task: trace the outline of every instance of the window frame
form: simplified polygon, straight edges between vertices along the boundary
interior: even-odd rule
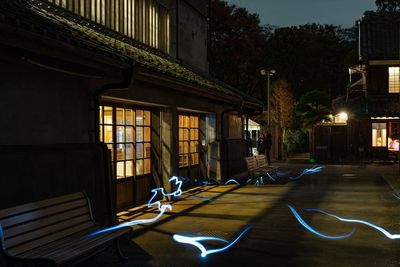
[[[178,164],[180,169],[185,168],[198,166],[200,163],[200,115],[192,113],[181,113],[181,111],[178,115]],[[191,122],[191,118],[197,118],[197,127],[192,127]],[[185,127],[185,123],[183,119],[182,126],[180,120],[182,115],[183,118],[188,118],[188,126],[190,127]],[[186,165],[184,160],[187,155],[187,162]],[[187,131],[187,140],[185,137],[185,131]],[[185,142],[187,147],[187,152],[185,152]],[[192,143],[195,151],[192,151]],[[194,138],[192,138],[192,130],[194,135]]]
[[[398,66],[389,66],[388,69],[388,93],[391,94],[396,94],[400,93],[400,67]],[[391,75],[391,69],[396,69],[394,70],[393,71],[393,75]]]
[[[151,167],[152,161],[152,140],[151,136],[152,122],[152,114],[153,110],[151,108],[121,103],[101,102],[99,106],[99,126],[100,130],[98,134],[100,135],[100,141],[106,144],[111,152],[111,159],[113,178],[117,181],[122,181],[128,179],[135,179],[143,177],[147,175],[151,175],[152,171]],[[144,162],[143,165],[143,173],[138,174],[137,168],[138,164],[137,151],[138,147],[137,136],[137,111],[139,110],[149,112],[150,118],[148,119],[149,125],[141,125],[138,127],[145,127],[149,129],[149,136],[148,141],[142,142],[138,142],[149,144],[150,153],[148,153],[148,157],[138,159],[141,160],[149,160],[149,172],[144,171]],[[131,124],[126,124],[126,119],[124,114],[123,124],[117,124],[117,109],[132,110],[133,114],[133,118]],[[104,118],[104,107],[112,107],[112,124],[105,123]],[[104,142],[105,133],[104,130],[104,126],[112,126],[112,142]],[[125,145],[125,154],[122,159],[118,159],[117,154],[117,147],[119,143]],[[124,167],[124,177],[117,177],[117,168],[118,162],[125,162]],[[133,164],[132,169],[132,176],[127,176],[126,166],[128,161],[132,161]],[[119,140],[117,135],[119,126],[124,128],[124,137],[123,141]],[[131,140],[133,141],[127,141],[126,137],[127,137],[126,127],[132,127],[133,130]],[[127,158],[127,144],[132,144],[133,146],[132,158]],[[143,130],[143,140],[145,133]],[[144,155],[144,145],[143,147],[143,157]]]

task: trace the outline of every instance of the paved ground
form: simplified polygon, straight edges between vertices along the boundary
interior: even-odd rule
[[[128,262],[120,263],[110,250],[82,264],[81,266],[209,266],[400,266],[400,240],[390,240],[377,231],[362,225],[340,222],[325,215],[305,213],[303,208],[319,208],[343,217],[363,219],[381,225],[392,233],[400,233],[400,201],[393,196],[394,189],[382,177],[399,177],[399,166],[368,166],[360,168],[356,166],[347,165],[343,166],[329,166],[321,173],[304,177],[300,180],[291,183],[260,186],[211,186],[199,188],[182,196],[181,200],[173,203],[173,211],[156,223],[143,227],[137,225],[134,229],[134,235],[131,239],[123,240],[123,250],[131,258]],[[227,251],[201,258],[199,251],[196,247],[175,242],[172,238],[173,234],[198,235],[212,235],[231,240],[242,230],[252,224],[252,228],[241,240]],[[320,238],[306,230],[300,225],[288,208],[288,204],[293,205],[310,225],[327,235],[336,235],[345,234],[355,229],[354,233],[349,239],[331,240]],[[157,213],[132,211],[123,214],[122,219],[136,219],[153,217]],[[286,169],[296,171],[308,166],[292,165]],[[222,243],[206,243],[211,248],[217,248]]]

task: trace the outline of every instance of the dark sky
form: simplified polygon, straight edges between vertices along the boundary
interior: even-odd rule
[[[262,24],[269,24],[277,26],[294,26],[314,22],[322,24],[328,24],[341,25],[345,27],[354,26],[356,20],[361,18],[365,10],[375,10],[375,0],[224,0],[229,3],[246,8],[253,13],[259,13]]]

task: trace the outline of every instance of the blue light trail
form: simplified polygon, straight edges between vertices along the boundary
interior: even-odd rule
[[[308,208],[310,209],[305,209],[305,211],[310,212],[318,212],[332,217],[344,222],[357,223],[366,225],[377,230],[382,233],[387,237],[390,239],[394,240],[395,239],[400,239],[400,234],[392,234],[386,230],[382,227],[366,221],[357,219],[343,218],[333,214],[326,212],[322,210],[318,209]]]
[[[238,185],[240,185],[235,179],[231,179],[229,180],[224,184],[226,185],[230,183],[234,183]]]
[[[321,172],[323,168],[326,168],[323,166],[315,166],[309,169],[305,169],[298,175],[294,177],[289,177],[289,179],[293,180],[297,180],[301,178],[303,176]]]
[[[164,188],[157,188],[152,190],[153,195],[148,202],[148,207],[150,208],[156,205],[160,213],[156,217],[148,219],[143,219],[132,221],[126,222],[91,233],[89,236],[93,236],[101,233],[108,232],[119,229],[123,227],[134,226],[134,225],[151,223],[157,221],[167,210],[171,211],[173,207],[169,204],[163,204],[159,201],[154,201],[159,192],[164,197],[172,196],[177,197],[182,194],[181,186],[182,188],[182,182],[175,176],[171,178],[170,177],[169,182],[175,182],[177,188],[174,192],[170,193],[165,193]]]
[[[393,195],[396,199],[400,200],[400,195],[397,193],[393,193]]]
[[[175,234],[173,237],[174,240],[180,243],[183,243],[192,245],[198,248],[201,252],[201,257],[205,257],[210,254],[217,253],[224,251],[228,249],[234,245],[235,243],[239,241],[239,239],[251,229],[252,225],[248,225],[232,242],[230,242],[224,239],[210,236],[205,236],[191,237]],[[221,248],[208,250],[199,242],[201,241],[219,241],[223,243],[226,243],[227,245]]]
[[[294,208],[290,205],[288,205],[289,209],[291,210],[295,217],[303,227],[312,233],[320,237],[328,239],[341,239],[350,237],[354,232],[354,228],[352,232],[348,234],[335,236],[327,235],[321,233],[316,230],[306,223]]]

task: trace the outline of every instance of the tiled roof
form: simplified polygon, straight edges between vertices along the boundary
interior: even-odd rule
[[[370,11],[365,13],[360,25],[361,35],[361,53],[364,57],[373,58],[399,58],[399,50],[400,12],[385,12],[379,13]]]
[[[171,60],[137,47],[128,40],[124,41],[124,38],[112,38],[113,34],[121,36],[117,33],[111,31],[93,22],[87,20],[55,6],[38,0],[0,0],[0,23],[4,23],[27,30],[38,34],[81,47],[85,49],[94,50],[98,53],[126,62],[131,61],[138,63],[143,68],[160,73],[187,82],[218,91],[231,96],[242,98],[260,105],[260,101],[249,96],[241,94],[223,83],[201,75],[190,70]]]

